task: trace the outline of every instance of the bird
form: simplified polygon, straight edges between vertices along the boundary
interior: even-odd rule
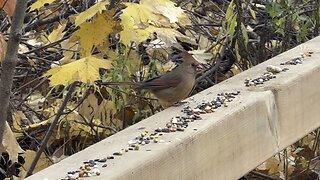
[[[182,60],[183,62],[172,70],[164,74],[144,81],[136,82],[101,82],[100,85],[128,85],[133,86],[133,88],[138,90],[145,89],[151,91],[159,101],[163,107],[168,107],[188,97],[195,85],[196,79],[196,75],[204,70],[204,67],[196,60],[186,51],[182,51]]]

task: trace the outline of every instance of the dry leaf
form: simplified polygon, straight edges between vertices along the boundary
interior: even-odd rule
[[[45,153],[42,153],[38,162],[33,172],[34,173],[39,172],[41,170],[46,168],[47,167],[48,167],[53,164],[44,154]],[[24,153],[25,160],[25,164],[23,165],[24,169],[29,169],[30,166],[35,157],[36,153],[36,151],[28,150]]]
[[[79,109],[79,113],[84,116],[88,119],[101,119],[106,125],[110,125],[113,116],[116,112],[115,104],[111,101],[103,99],[100,104],[98,104],[98,100],[95,96],[94,94],[90,94],[80,106]]]
[[[3,6],[3,10],[7,13],[6,14],[11,17],[11,15],[12,17],[15,9],[16,4],[16,0],[0,0],[0,5],[1,9]]]
[[[48,5],[54,2],[56,0],[39,0],[35,1],[32,5],[31,4],[30,11],[36,10],[44,6],[44,5]]]
[[[0,146],[0,152],[7,152],[9,155],[9,159],[13,161],[11,162],[17,162],[18,158],[18,154],[24,152],[21,148],[16,140],[16,139],[10,127],[6,121],[6,123],[3,138],[2,144]]]

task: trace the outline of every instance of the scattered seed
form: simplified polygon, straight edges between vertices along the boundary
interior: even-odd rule
[[[284,72],[290,69],[288,68],[283,68],[283,70]]]
[[[66,173],[68,174],[75,174],[75,171],[70,171],[68,172]]]
[[[114,152],[113,155],[120,156],[122,156],[123,155],[123,151],[117,151],[119,152]]]
[[[175,117],[171,119],[171,123],[177,123],[178,122],[178,118],[176,117]]]
[[[162,132],[167,133],[171,132],[169,131],[171,130],[167,127],[166,127],[162,129]]]
[[[107,160],[107,158],[100,158],[102,159],[98,159],[98,162],[102,163],[100,162],[106,162]]]
[[[114,159],[114,156],[110,155],[106,157],[108,158],[106,159]]]
[[[74,178],[73,177],[73,174],[67,174],[67,178],[70,179]]]
[[[228,107],[228,105],[225,101],[224,103],[224,107]]]
[[[169,128],[170,132],[176,132],[176,127],[171,127]]]
[[[157,132],[162,132],[163,129],[160,127],[155,130]]]
[[[85,165],[85,170],[90,171],[91,169],[90,165]]]
[[[79,173],[79,177],[84,177],[86,173],[85,171],[80,171]]]
[[[295,65],[302,64],[303,60],[302,57],[298,57],[294,58],[285,62],[279,64],[282,65]]]
[[[129,146],[130,145],[133,144],[137,144],[138,143],[137,140],[132,140],[128,141]]]
[[[282,68],[277,66],[272,65],[268,65],[266,68],[267,71],[269,72],[276,73],[280,73],[282,70]]]
[[[98,168],[94,168],[93,170],[93,174],[97,175],[98,177],[100,174],[100,170]]]

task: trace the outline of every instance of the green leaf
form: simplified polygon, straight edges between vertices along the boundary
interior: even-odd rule
[[[235,30],[237,23],[236,19],[237,21],[237,14],[234,14],[234,15],[231,20],[230,20],[228,24],[229,24],[228,32],[231,38],[232,36],[233,38],[233,36],[235,32]]]
[[[247,29],[243,23],[241,23],[241,32],[243,36],[245,43],[246,48],[248,43],[249,42],[249,38],[247,33]]]
[[[229,5],[227,9],[226,16],[226,20],[229,21],[231,20],[235,13],[234,14],[235,9],[235,5],[233,1],[234,0],[232,0]]]
[[[251,7],[249,7],[249,10],[250,14],[255,21],[256,19],[256,14],[254,10],[253,11]]]
[[[284,10],[283,10],[281,5],[277,3],[274,3],[267,5],[267,11],[269,15],[273,18],[278,17],[276,16],[281,16],[281,14],[282,14]]]

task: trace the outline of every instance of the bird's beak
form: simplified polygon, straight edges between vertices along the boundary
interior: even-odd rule
[[[196,72],[199,73],[203,73],[206,69],[202,64],[198,64],[196,67]]]

